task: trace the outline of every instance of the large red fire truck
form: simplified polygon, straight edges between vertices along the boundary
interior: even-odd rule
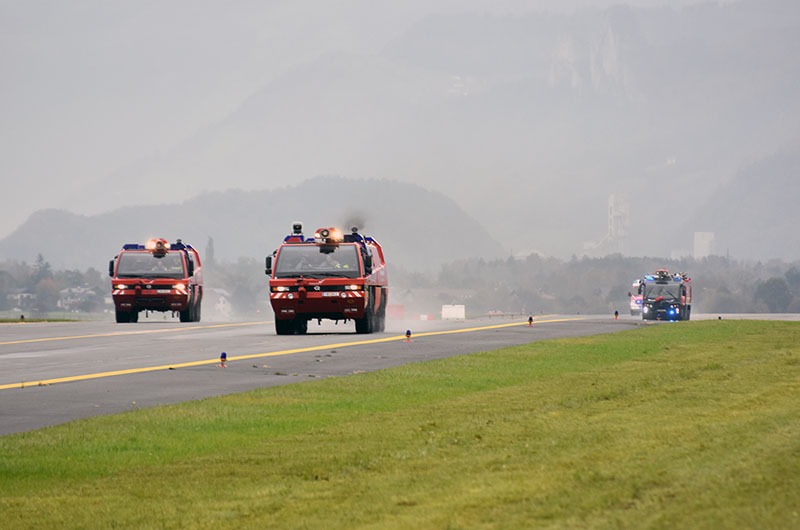
[[[178,313],[181,322],[200,322],[203,291],[202,272],[199,254],[193,247],[182,243],[180,239],[171,244],[163,239],[152,239],[144,245],[136,244],[125,244],[117,256],[109,262],[109,275],[112,279],[112,297],[115,305],[116,319],[118,323],[137,322],[140,311],[154,311]]]
[[[646,320],[689,320],[691,313],[692,291],[691,277],[684,273],[670,274],[667,269],[658,269],[655,274],[643,276],[642,285],[642,318]]]
[[[266,257],[266,274],[270,276],[269,285],[270,302],[274,311],[276,333],[282,335],[306,333],[309,320],[354,321],[356,333],[369,333],[383,331],[388,297],[388,280],[382,247],[375,239],[360,235],[354,226],[351,234],[343,234],[338,228],[319,228],[311,238],[304,238],[301,223],[294,223],[292,232],[272,255]]]

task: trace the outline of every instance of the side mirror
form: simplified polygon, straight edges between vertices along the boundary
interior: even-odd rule
[[[113,278],[114,274],[114,260],[110,260],[109,262],[108,271],[109,276]]]
[[[629,298],[631,296],[631,292],[629,291],[627,295]]]
[[[365,273],[369,275],[372,271],[372,256],[368,255],[364,257],[364,265]]]
[[[265,274],[267,275],[271,275],[272,273],[272,256],[267,256],[265,260]]]
[[[187,262],[187,276],[190,277],[194,275],[194,265],[193,261],[189,260]]]

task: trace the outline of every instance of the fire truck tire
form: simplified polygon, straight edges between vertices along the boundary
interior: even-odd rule
[[[355,319],[355,328],[357,334],[368,334],[373,332],[375,326],[374,305],[374,292],[370,292],[369,301],[365,309],[363,318],[359,319]]]
[[[180,311],[179,314],[180,322],[192,322],[194,315],[193,306],[191,303],[184,311]]]
[[[297,335],[302,335],[307,333],[308,325],[308,319],[297,318],[294,322],[295,322],[294,330]]]
[[[294,333],[295,329],[295,323],[293,319],[284,320],[280,320],[276,318],[275,321],[275,329],[277,335],[290,335]]]
[[[201,305],[199,301],[195,304],[194,309],[194,315],[193,321],[196,322],[200,322],[201,318]]]
[[[359,319],[355,319],[355,326],[357,334],[366,334],[371,333],[372,329],[372,314],[366,314],[363,318]]]
[[[133,323],[134,323],[138,322],[139,312],[137,311],[131,311],[129,315],[130,319],[129,321]]]
[[[126,323],[130,322],[130,317],[131,313],[126,311],[115,310],[116,323]]]
[[[376,332],[383,332],[385,329],[386,305],[387,305],[386,294],[383,289],[381,292],[381,300],[377,317],[377,321]]]

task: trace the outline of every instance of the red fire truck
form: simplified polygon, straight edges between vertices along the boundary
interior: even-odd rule
[[[667,269],[658,269],[655,274],[644,276],[642,283],[642,319],[647,320],[689,320],[691,315],[692,287],[691,278],[685,273],[670,274]]]
[[[354,226],[351,234],[344,234],[335,227],[319,228],[311,238],[304,238],[301,223],[294,223],[292,232],[272,255],[266,258],[266,274],[270,276],[269,285],[270,302],[274,311],[276,333],[282,335],[307,333],[308,320],[354,321],[356,333],[369,333],[383,331],[388,297],[388,280],[382,247],[375,239],[360,235]]]
[[[203,295],[202,268],[198,252],[189,245],[183,244],[180,239],[171,244],[163,239],[152,239],[144,245],[136,244],[125,244],[117,256],[109,262],[109,275],[112,279],[112,297],[115,305],[116,319],[117,323],[138,322],[139,311],[154,311],[178,313],[181,322],[198,322],[201,317],[201,303]]]

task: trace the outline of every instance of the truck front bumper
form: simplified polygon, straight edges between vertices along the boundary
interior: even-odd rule
[[[290,292],[278,292],[270,293],[270,300],[276,319],[291,319],[299,317],[306,318],[321,318],[338,320],[363,318],[367,300],[364,291],[327,291],[317,292],[311,291],[306,293]]]
[[[115,307],[120,310],[127,311],[139,310],[162,311],[183,311],[187,309],[190,298],[188,294],[180,293],[173,289],[131,290],[116,290],[112,296]]]

